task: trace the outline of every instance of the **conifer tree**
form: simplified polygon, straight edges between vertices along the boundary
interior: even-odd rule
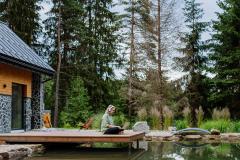
[[[183,53],[183,57],[180,57],[176,58],[176,60],[179,66],[182,67],[182,71],[186,72],[188,73],[187,78],[188,82],[187,80],[186,96],[188,97],[191,108],[191,123],[192,127],[197,125],[196,116],[195,110],[199,107],[202,101],[202,97],[201,93],[202,87],[203,77],[202,73],[204,64],[206,58],[203,55],[203,50],[204,48],[203,43],[201,40],[201,35],[206,29],[206,27],[208,23],[204,22],[200,22],[203,15],[203,9],[200,8],[201,4],[196,2],[196,0],[185,0],[185,6],[183,10],[184,10],[185,21],[187,28],[189,31],[185,33],[183,33],[182,41],[184,45],[185,46],[179,50]]]
[[[218,14],[218,20],[214,22],[213,27],[215,33],[212,38],[212,42],[211,47],[212,47],[210,59],[212,60],[213,64],[211,71],[215,77],[210,80],[211,90],[210,98],[209,99],[213,106],[218,107],[229,107],[231,111],[235,116],[239,112],[238,108],[240,103],[240,46],[240,0],[224,0],[218,2],[218,6],[224,11]]]
[[[38,11],[41,9],[39,5],[40,0],[2,0],[0,3],[0,20],[4,22],[7,22],[10,28],[29,45],[34,48],[35,47],[40,44],[36,41],[41,31],[40,20]]]

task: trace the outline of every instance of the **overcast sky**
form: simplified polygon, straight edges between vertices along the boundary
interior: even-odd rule
[[[204,10],[204,14],[203,21],[209,22],[212,20],[216,20],[217,18],[215,12],[220,12],[220,8],[217,5],[217,1],[219,0],[196,0],[197,2],[202,3],[202,7]],[[45,13],[49,11],[52,5],[49,3],[45,3],[44,1],[43,5],[43,9],[40,12],[41,18],[43,21],[47,17]],[[181,77],[183,75],[179,72],[174,70],[170,70],[167,75],[171,81],[172,80],[177,79]],[[121,76],[121,74],[125,71],[121,70],[118,70],[116,71],[116,75],[119,79]],[[203,35],[203,39],[209,39],[210,37],[210,33],[206,33]],[[181,5],[180,3],[181,8],[184,6],[184,0],[177,0],[178,2],[181,1]],[[114,10],[118,10],[117,6]],[[123,9],[119,8],[120,11]],[[117,1],[119,0],[115,0],[113,1]],[[181,11],[181,9],[179,10]]]

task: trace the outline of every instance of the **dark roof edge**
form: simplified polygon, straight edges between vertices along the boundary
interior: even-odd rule
[[[15,64],[29,69],[40,72],[41,73],[51,76],[52,76],[56,73],[55,72],[54,70],[50,70],[40,67],[39,66],[28,63],[15,58],[4,55],[3,56],[0,52],[0,60],[2,60],[7,63],[11,64]]]

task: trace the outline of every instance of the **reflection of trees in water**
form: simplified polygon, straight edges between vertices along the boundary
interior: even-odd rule
[[[160,142],[158,143],[149,143],[149,148],[147,152],[142,156],[141,160],[163,160],[168,159],[175,160],[173,159],[186,160],[203,160],[207,159],[216,160],[224,160],[228,159],[229,160],[233,160],[240,159],[240,145],[232,144],[221,143],[209,144],[205,146],[198,148],[190,148],[182,147],[178,145],[174,145],[173,143],[165,142]],[[192,146],[195,143],[191,142],[186,142],[189,143],[193,143]],[[196,144],[197,146],[197,141]]]

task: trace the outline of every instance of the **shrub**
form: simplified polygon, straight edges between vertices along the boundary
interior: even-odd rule
[[[219,110],[216,108],[214,108],[212,115],[212,119],[214,120],[218,120],[222,119],[226,120],[230,120],[230,112],[228,108],[226,107],[221,110]]]
[[[174,116],[172,111],[166,106],[163,108],[163,113],[164,117],[163,115],[164,119],[164,128],[167,129],[168,129],[168,127],[173,125],[173,120]]]
[[[196,110],[197,118],[197,125],[199,128],[201,124],[202,124],[204,116],[204,112],[201,106],[200,106],[198,110]]]
[[[175,121],[175,126],[177,129],[178,130],[182,129],[187,128],[188,125],[186,121],[184,120],[179,120]]]
[[[234,125],[234,132],[240,132],[240,121],[237,121],[232,123],[234,123],[233,127]]]
[[[160,113],[156,107],[152,107],[150,111],[151,123],[152,129],[159,129],[160,127],[160,122],[159,124],[160,117]]]
[[[122,113],[116,113],[118,114],[113,116],[114,124],[119,126],[123,126],[124,124],[127,120],[125,117],[126,116]]]
[[[84,87],[83,82],[80,78],[75,78],[71,83],[71,88],[68,93],[68,97],[66,105],[64,108],[64,109],[60,114],[60,120],[63,125],[67,124],[73,127],[78,127],[79,122],[85,123],[90,116],[91,114],[91,108],[89,104],[89,98],[87,94],[87,91]]]
[[[203,125],[199,126],[202,128],[210,131],[212,129],[216,129],[220,131],[221,132],[234,132],[235,129],[234,124],[234,123],[228,120],[225,120],[221,119],[219,120],[209,120],[201,124]]]
[[[137,112],[138,120],[141,121],[146,121],[147,119],[147,113],[146,108],[142,108]]]
[[[91,128],[94,129],[100,130],[102,117],[104,113],[103,112],[96,114],[94,117],[94,118]]]

